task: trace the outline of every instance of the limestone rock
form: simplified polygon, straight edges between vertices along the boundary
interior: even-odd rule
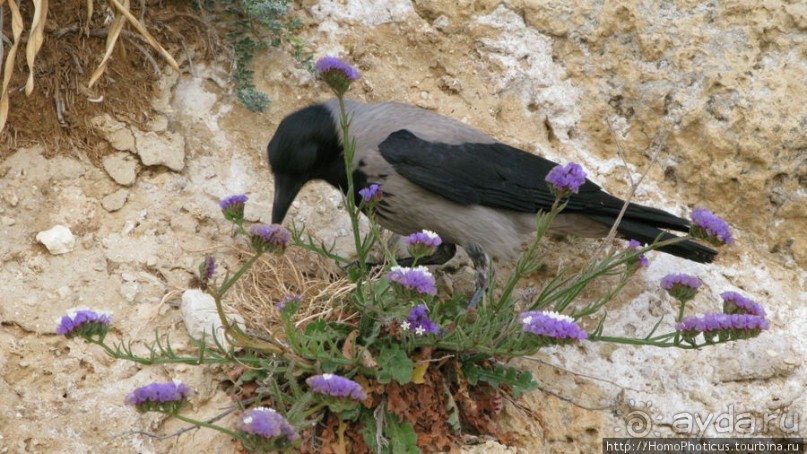
[[[92,119],[91,122],[95,130],[108,141],[113,148],[120,151],[133,151],[135,144],[134,137],[131,131],[126,124],[115,119],[109,115],[106,114]]]
[[[224,336],[223,327],[215,305],[215,301],[212,296],[198,289],[190,289],[183,293],[180,307],[183,319],[189,335],[196,339],[200,339],[204,336],[208,346],[215,346],[211,333],[211,327],[214,331],[219,341],[226,349],[230,347]],[[227,314],[229,322],[234,322],[245,330],[244,318],[237,314]]]
[[[117,183],[123,186],[130,186],[135,182],[137,174],[137,162],[130,154],[123,152],[118,152],[109,155],[103,158],[102,163],[104,169],[111,178]]]
[[[185,139],[181,134],[169,132],[163,134],[159,134],[152,132],[142,132],[138,131],[135,133],[136,149],[142,163],[147,166],[152,166],[161,165],[177,172],[182,171],[185,165],[184,161],[185,155]]]
[[[70,252],[74,249],[76,240],[74,236],[68,227],[61,225],[57,225],[48,230],[39,232],[36,236],[37,241],[38,241],[45,245],[50,253],[56,255]]]
[[[106,196],[101,200],[101,204],[104,209],[109,212],[113,212],[118,210],[122,208],[126,202],[129,195],[129,191],[125,189],[120,189]]]

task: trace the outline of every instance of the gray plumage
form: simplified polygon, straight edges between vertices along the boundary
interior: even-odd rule
[[[429,111],[398,103],[365,103],[346,101],[351,133],[357,144],[352,171],[357,190],[372,183],[382,184],[384,198],[377,208],[378,221],[385,228],[403,235],[426,229],[439,233],[446,245],[434,264],[451,258],[453,245],[464,247],[478,269],[488,266],[485,254],[511,261],[535,232],[535,212],[549,209],[554,199],[544,178],[556,163],[509,146],[465,124]],[[273,208],[273,222],[282,223],[289,206],[305,182],[317,179],[324,180],[343,191],[347,190],[338,102],[333,100],[307,107],[289,115],[282,121],[268,146],[269,161],[275,177],[275,202]],[[606,193],[594,183],[586,181],[578,194],[572,196],[566,209],[552,224],[552,232],[587,237],[597,237],[606,235],[624,202]],[[690,222],[664,211],[631,203],[617,231],[624,237],[650,243],[660,235],[665,239],[673,236],[664,230],[688,231]],[[666,252],[700,262],[712,261],[716,252],[695,242],[687,241],[662,249]]]

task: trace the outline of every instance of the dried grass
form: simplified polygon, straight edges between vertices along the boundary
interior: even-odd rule
[[[154,112],[150,103],[160,73],[154,69],[159,60],[176,69],[190,64],[191,56],[207,59],[221,52],[221,46],[213,26],[194,14],[190,4],[158,1],[133,2],[129,10],[123,0],[63,0],[58,2],[41,0],[0,0],[2,30],[7,41],[0,56],[2,68],[0,95],[0,160],[21,147],[43,144],[47,155],[68,154],[87,157],[96,164],[106,155],[114,151],[95,131],[90,120],[100,114],[107,114],[145,130]],[[171,52],[183,58],[178,65],[171,56]],[[172,46],[167,51],[160,43]],[[19,55],[24,48],[25,56]]]
[[[302,295],[303,303],[293,319],[297,326],[303,326],[312,321],[323,319],[330,321],[348,323],[356,320],[357,315],[346,302],[346,298],[355,288],[355,284],[350,283],[339,268],[332,262],[310,251],[294,248],[282,256],[264,255],[247,271],[230,291],[226,298],[228,304],[235,309],[245,318],[247,326],[258,336],[265,335],[283,339],[282,324],[277,304],[287,295]],[[235,250],[243,263],[251,253],[245,250]]]

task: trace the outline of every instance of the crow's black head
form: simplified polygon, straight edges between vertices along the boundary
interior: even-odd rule
[[[302,109],[289,115],[281,121],[274,136],[267,146],[268,159],[275,179],[275,192],[272,217],[272,223],[281,223],[294,199],[304,184],[311,180],[319,179],[324,180],[336,187],[343,189],[347,186],[343,152],[336,124],[330,110],[322,104],[316,104]]]

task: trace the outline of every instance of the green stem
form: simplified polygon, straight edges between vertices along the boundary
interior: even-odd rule
[[[697,345],[677,344],[669,342],[655,341],[643,339],[628,338],[609,336],[589,336],[587,340],[594,342],[607,342],[634,345],[647,345],[665,348],[675,347],[685,349],[696,349],[702,347],[702,345]]]
[[[340,109],[344,151],[344,158],[346,170],[346,176],[348,185],[346,199],[347,210],[351,221],[355,245],[359,264],[363,273],[366,269],[366,252],[362,246],[362,240],[360,235],[358,215],[355,198],[355,190],[352,172],[352,163],[355,152],[355,142],[350,138],[349,131],[349,123],[343,96],[339,95],[338,98]],[[356,283],[358,288],[360,286],[361,278]]]
[[[197,420],[183,416],[177,413],[171,415],[183,421],[191,424],[196,426],[203,427],[219,431],[237,439],[241,439],[241,435],[237,433],[217,425]]]
[[[252,257],[231,277],[223,283],[214,296],[217,300],[224,296],[224,295],[238,280],[259,258],[264,252],[259,252]],[[222,318],[222,322],[226,322],[224,318]],[[224,314],[220,314],[220,316]]]

